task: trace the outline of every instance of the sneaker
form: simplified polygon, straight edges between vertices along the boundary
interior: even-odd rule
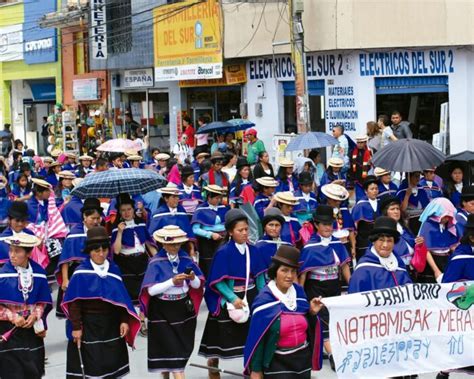
[[[330,366],[332,370],[333,371],[335,372],[336,371],[334,359],[332,354],[330,354],[328,355],[329,359]]]
[[[448,373],[441,371],[437,374],[436,379],[445,379],[449,378],[449,373]]]

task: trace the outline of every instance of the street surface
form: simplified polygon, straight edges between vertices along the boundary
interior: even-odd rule
[[[53,310],[48,319],[48,324],[49,328],[46,340],[46,353],[48,360],[46,367],[46,378],[51,379],[64,378],[66,370],[66,351],[67,343],[64,330],[65,321],[57,319]],[[133,352],[129,348],[129,354],[131,366],[131,373],[125,378],[130,379],[153,378],[160,378],[161,376],[156,373],[148,373],[147,368],[147,340],[139,335],[136,340],[136,348]],[[204,365],[206,365],[206,360],[196,354],[198,350],[207,315],[207,309],[203,301],[199,314],[196,337],[195,348],[189,362]],[[337,378],[336,374],[330,369],[328,361],[326,359],[323,364],[323,369],[318,372],[313,372],[312,378],[326,379]],[[207,370],[187,366],[186,373],[187,378],[198,379],[207,379]],[[241,372],[243,365],[243,359],[223,361],[220,367],[236,372]],[[451,374],[449,379],[462,379],[472,378],[468,375],[462,374]],[[420,378],[427,379],[436,377],[436,373],[421,375]],[[221,379],[226,379],[236,378],[235,376],[227,375],[221,375]],[[56,288],[53,294],[53,299],[56,299],[57,291]],[[159,341],[156,343],[165,343],[165,341]]]

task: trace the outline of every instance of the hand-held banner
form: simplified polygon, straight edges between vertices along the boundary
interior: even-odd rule
[[[330,337],[338,378],[376,378],[419,374],[424,373],[470,366],[474,365],[474,281],[441,284],[413,284],[337,297],[326,298],[322,301],[330,311]]]

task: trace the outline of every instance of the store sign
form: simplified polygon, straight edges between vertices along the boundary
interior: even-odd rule
[[[24,41],[24,59],[26,64],[36,64],[41,63],[56,62],[58,57],[57,52],[57,37],[55,28],[41,28],[38,23],[38,14],[43,15],[57,11],[57,0],[44,0],[40,1],[34,0],[24,0],[24,21],[23,35]]]
[[[107,35],[106,12],[106,0],[91,0],[90,3],[91,10],[90,31],[91,53],[93,59],[99,59],[97,60],[107,59]]]
[[[329,329],[337,376],[345,379],[358,378],[378,378],[395,377],[442,371],[454,368],[472,366],[474,351],[474,300],[472,295],[474,288],[474,281],[438,284],[413,284],[346,295],[341,302],[341,297],[330,297],[322,300],[331,315]]]
[[[209,79],[222,78],[222,33],[221,29],[222,21],[221,8],[216,0],[199,1],[195,0],[185,0],[175,4],[162,6],[154,8],[154,49],[155,81],[180,80]]]
[[[14,61],[23,59],[23,26],[20,24],[0,28],[0,62]]]
[[[225,65],[224,68],[223,77],[219,79],[212,79],[190,80],[183,80],[179,82],[180,87],[203,87],[222,86],[226,86],[242,84],[247,82],[247,77],[245,64],[235,64],[233,65]]]
[[[154,86],[153,70],[151,67],[150,69],[128,70],[124,70],[124,88],[145,88]]]
[[[86,101],[97,100],[100,98],[99,89],[99,79],[95,78],[90,79],[77,79],[73,80],[73,99],[76,101]]]

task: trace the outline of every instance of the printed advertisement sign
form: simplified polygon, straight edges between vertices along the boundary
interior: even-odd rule
[[[346,379],[355,378],[378,378],[411,375],[472,366],[474,351],[474,281],[443,284],[413,284],[337,297],[322,299],[330,313],[330,326],[331,344],[338,377]]]
[[[94,59],[102,60],[107,59],[107,34],[106,11],[106,0],[91,0],[90,3],[91,8],[90,31],[90,38],[92,57]]]
[[[194,0],[186,0],[175,4],[163,6],[154,9],[154,47],[155,81],[205,79],[222,78],[222,38],[221,33],[222,17],[220,7],[217,0],[198,1]]]
[[[15,25],[7,26],[0,28],[0,62],[14,61],[23,59],[23,28],[22,24],[17,24]]]
[[[153,73],[153,69],[151,68],[148,69],[124,70],[124,88],[145,88],[154,86]]]

